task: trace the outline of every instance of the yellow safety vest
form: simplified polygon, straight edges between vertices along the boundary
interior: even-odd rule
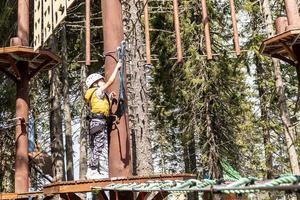
[[[98,114],[102,114],[106,116],[109,116],[110,108],[110,104],[106,94],[104,95],[102,99],[98,99],[96,95],[95,94],[97,88],[91,88],[87,90],[85,94],[85,100],[88,104],[89,103],[91,110],[92,113]]]

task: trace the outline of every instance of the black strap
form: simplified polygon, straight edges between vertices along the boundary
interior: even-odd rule
[[[126,108],[126,104],[124,99],[119,99],[116,112],[113,114],[115,115],[119,118],[121,118],[121,117],[125,112]]]
[[[113,115],[117,117],[118,118],[117,121],[120,119],[125,112],[126,108],[125,96],[124,91],[123,79],[124,73],[124,62],[126,50],[126,44],[124,40],[122,41],[121,42],[120,47],[117,48],[117,55],[120,62],[121,60],[122,64],[119,74],[120,83],[119,94],[119,99],[117,105],[117,109]]]

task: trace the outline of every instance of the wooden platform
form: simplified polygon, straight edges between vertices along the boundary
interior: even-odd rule
[[[14,46],[12,47],[6,47],[0,48],[0,71],[1,71],[11,77],[15,77],[16,79],[20,79],[20,75],[16,65],[17,63],[18,62],[23,61],[28,62],[29,66],[29,74],[30,78],[34,77],[38,72],[44,70],[48,70],[52,68],[62,61],[61,60],[57,55],[48,50],[40,50],[34,51],[33,48],[20,46]]]
[[[278,58],[293,65],[296,65],[297,59],[293,51],[293,46],[297,44],[300,44],[300,29],[293,29],[295,30],[290,30],[285,32],[281,34],[276,35],[263,41],[260,47],[260,52],[264,55],[276,58]]]
[[[28,193],[19,194],[13,193],[3,193],[1,194],[0,192],[0,199],[3,200],[20,199],[24,199],[28,200],[29,196],[30,197],[34,199],[38,199],[37,198],[43,195],[43,192],[32,192]]]
[[[159,180],[161,181],[166,180],[185,180],[195,178],[195,175],[191,174],[171,174],[169,175],[162,175],[140,176],[135,176],[124,178],[115,178],[109,179],[111,178],[96,180],[87,180],[73,181],[53,183],[48,185],[44,186],[43,191],[32,193],[17,194],[11,193],[7,194],[4,193],[0,194],[0,199],[6,200],[19,199],[27,199],[31,196],[34,200],[40,197],[46,198],[58,194],[62,196],[71,196],[75,193],[80,193],[91,192],[93,187],[105,187],[113,183],[115,184],[122,183],[144,183],[148,181],[152,181]],[[75,197],[72,198],[75,199]]]

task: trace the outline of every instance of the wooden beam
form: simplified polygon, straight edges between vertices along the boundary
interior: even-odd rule
[[[50,51],[46,50],[40,50],[34,51],[33,48],[27,47],[17,46],[13,46],[15,47],[4,47],[0,48],[0,54],[7,54],[24,53],[22,54],[27,53],[29,55],[36,55],[41,54],[42,56],[46,56],[51,58],[53,60],[59,63],[61,62],[61,61],[60,57],[59,57]],[[21,59],[20,56],[15,57]],[[24,61],[24,58],[23,59]]]
[[[13,193],[0,193],[0,199],[5,200],[12,199],[16,199],[17,198],[17,194]]]
[[[29,77],[30,79],[34,77],[37,73],[47,66],[51,61],[50,59],[47,59],[42,63],[35,69],[30,73]]]
[[[15,73],[16,75],[17,80],[20,80],[21,78],[21,77],[20,73],[18,69],[15,61],[14,58],[9,55],[6,56],[6,57],[9,62],[11,67]]]
[[[270,45],[271,46],[277,45],[280,41],[286,40],[290,40],[291,41],[291,45],[295,44],[299,38],[300,30],[300,29],[294,29],[296,30],[292,30],[284,32],[280,34],[278,34],[263,41],[260,47],[260,51],[262,54],[266,54],[271,55],[266,52],[266,49],[269,49]]]
[[[35,198],[39,198],[37,197],[42,196],[42,192],[30,192],[28,193],[23,193],[19,194],[13,193],[0,193],[0,199],[3,200],[19,199],[28,199],[30,197]]]
[[[8,55],[12,58],[17,61],[23,61],[28,62],[31,60],[28,58],[22,57],[18,55],[17,55],[14,53],[10,53],[6,54]]]
[[[295,61],[297,61],[297,59],[296,55],[295,55],[293,50],[285,43],[284,42],[280,42],[280,43],[285,50],[288,54],[291,59]]]
[[[295,67],[297,67],[297,64],[293,61],[279,54],[275,54],[271,55],[273,58],[276,58],[281,60]]]
[[[2,68],[0,68],[0,71],[3,73],[9,78],[15,82],[17,82],[17,78],[14,76],[8,71]]]
[[[106,178],[108,179],[92,180],[71,181],[65,182],[60,182],[51,184],[44,186],[44,187],[43,191],[45,195],[53,194],[66,193],[74,192],[75,193],[88,192],[93,190],[96,188],[103,188],[113,183],[117,184],[119,183],[123,184],[128,183],[145,183],[146,181],[153,180],[157,180],[161,181],[166,180],[186,180],[188,179],[195,178],[195,175],[189,174],[181,174],[179,175],[173,174],[169,175],[162,175],[144,176],[140,176],[124,178],[116,179],[112,179]]]

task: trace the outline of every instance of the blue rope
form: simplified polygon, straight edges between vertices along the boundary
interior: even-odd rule
[[[120,99],[124,99],[124,85],[123,81],[124,77],[124,67],[125,57],[126,45],[124,40],[120,42],[122,43],[121,44],[117,51],[118,53],[118,58],[120,62],[121,60],[121,68],[119,74],[120,86],[119,97]]]
[[[34,114],[30,113],[29,120],[29,126],[28,141],[28,152],[33,152],[35,147],[34,134],[34,122],[35,124],[34,120],[33,115]]]

